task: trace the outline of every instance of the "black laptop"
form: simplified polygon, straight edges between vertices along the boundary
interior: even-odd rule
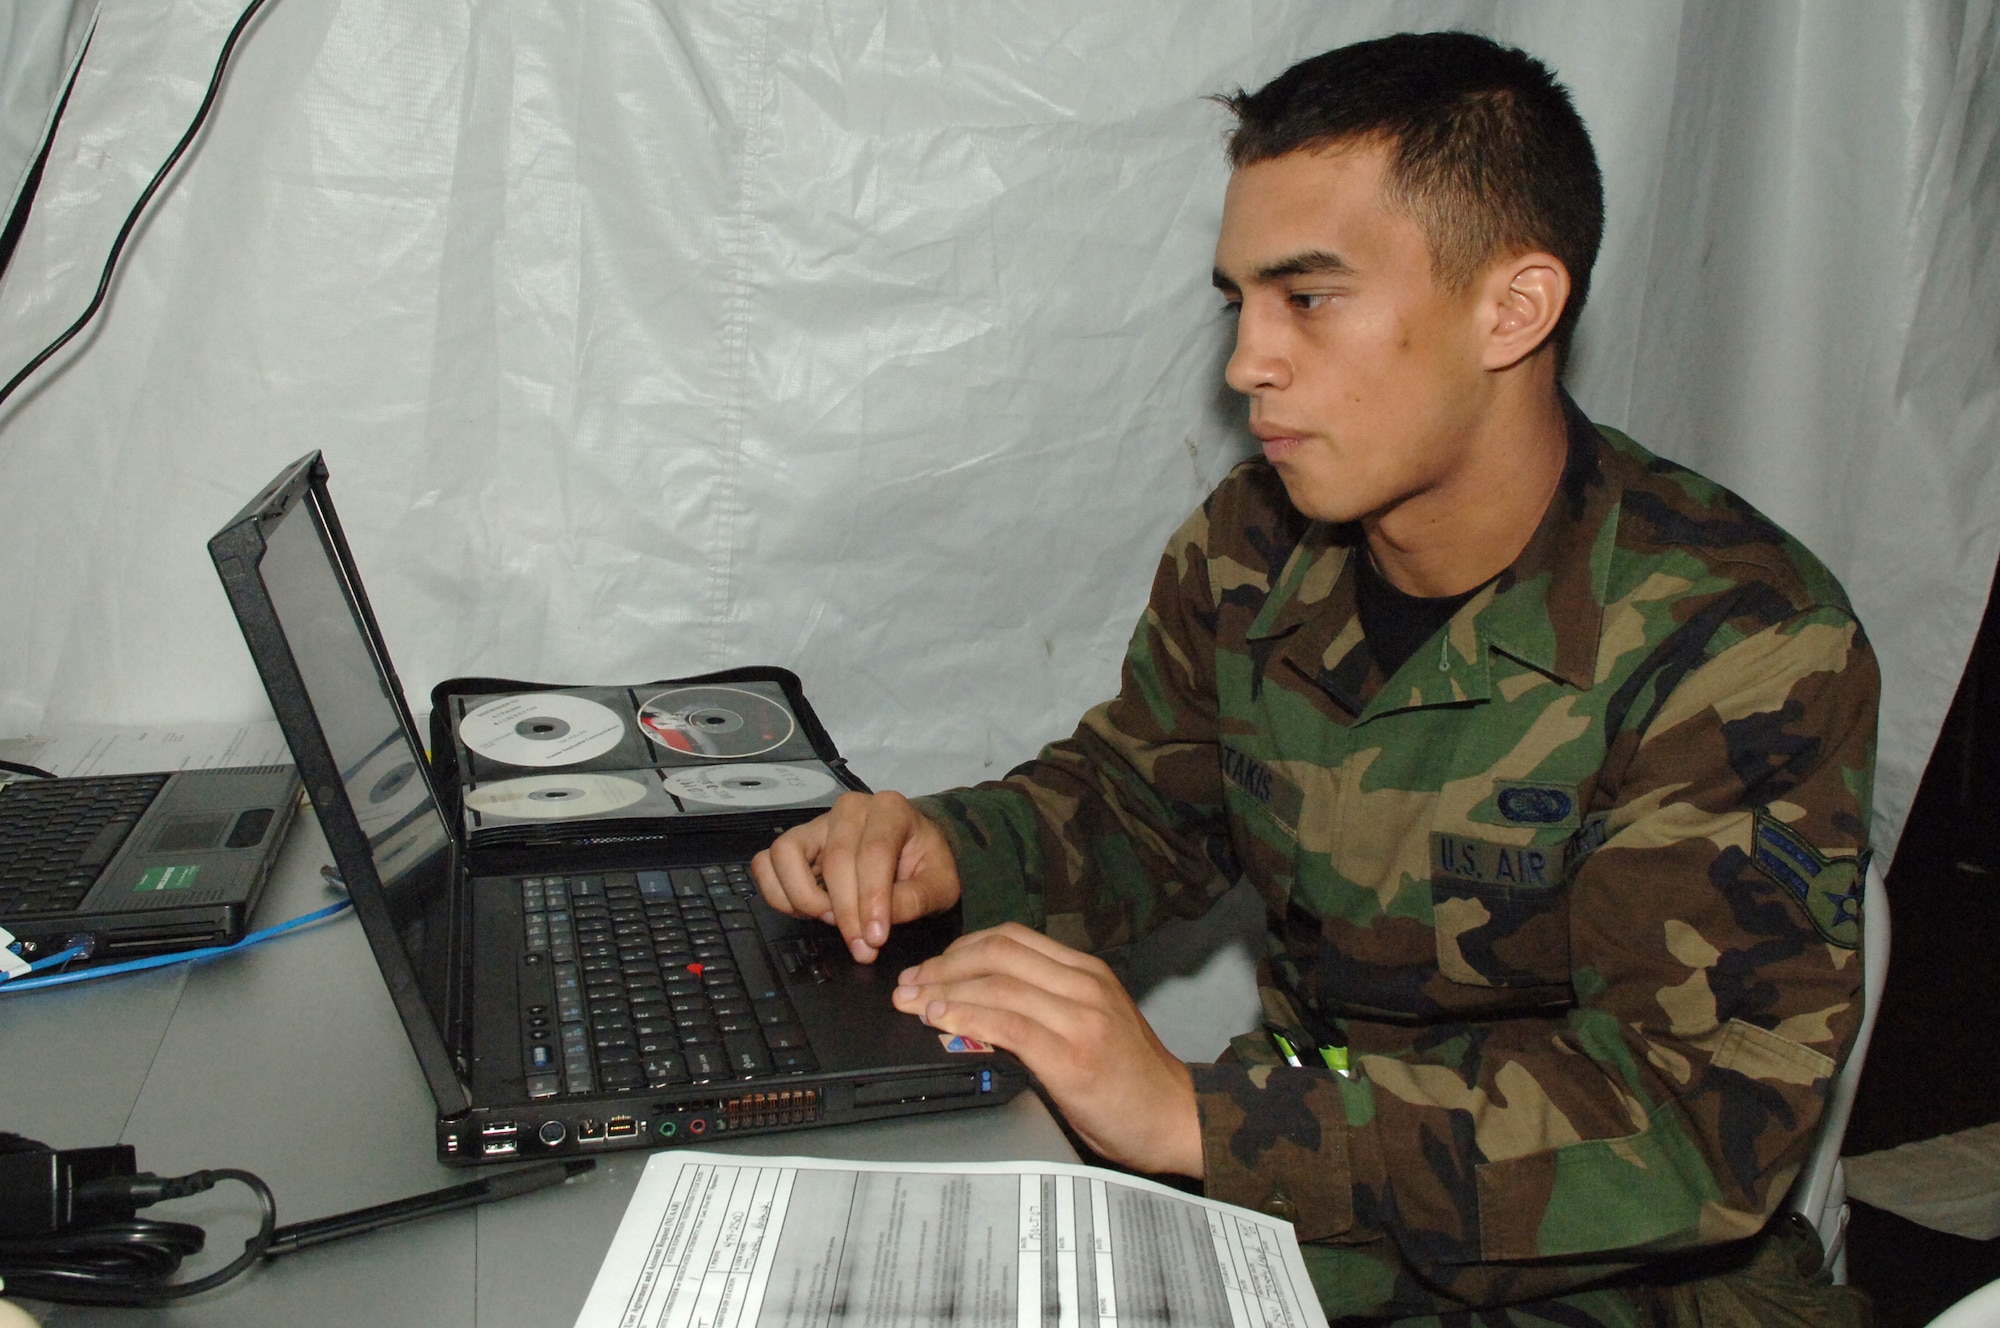
[[[412,719],[327,492],[327,470],[316,451],[285,469],[208,546],[438,1108],[437,1153],[444,1162],[467,1163],[680,1143],[1003,1103],[1027,1085],[1026,1071],[1011,1056],[934,1031],[889,1004],[896,973],[949,942],[944,919],[899,929],[877,964],[854,965],[830,928],[781,916],[758,899],[747,861],[771,836],[770,819],[699,817],[700,831],[468,851],[462,825],[443,813]]]
[[[241,938],[299,800],[300,782],[291,766],[272,766],[40,779],[14,779],[0,786],[0,926],[13,938],[10,948],[30,962],[81,944],[93,963],[234,942]]]

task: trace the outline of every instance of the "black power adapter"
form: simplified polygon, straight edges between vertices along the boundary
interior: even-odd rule
[[[0,1133],[0,1291],[35,1299],[80,1304],[149,1306],[165,1304],[217,1287],[244,1271],[270,1246],[275,1230],[275,1204],[267,1185],[252,1173],[231,1169],[199,1171],[175,1178],[137,1173],[135,1150],[124,1145],[62,1150],[12,1134]],[[262,1209],[260,1227],[237,1259],[210,1274],[182,1283],[169,1283],[184,1258],[203,1249],[206,1234],[196,1225],[136,1217],[138,1208],[206,1191],[225,1179],[237,1180],[255,1191]]]
[[[104,1187],[92,1183],[136,1175],[136,1151],[127,1144],[58,1151],[14,1134],[0,1134],[0,1240],[50,1236],[72,1226],[102,1221],[129,1220],[136,1214],[136,1204],[104,1193]]]

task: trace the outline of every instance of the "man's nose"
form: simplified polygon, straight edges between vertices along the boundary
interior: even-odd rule
[[[1277,330],[1271,326],[1269,316],[1246,301],[1238,312],[1236,344],[1225,370],[1225,380],[1232,389],[1245,395],[1251,395],[1262,389],[1282,388],[1289,382],[1289,367]]]

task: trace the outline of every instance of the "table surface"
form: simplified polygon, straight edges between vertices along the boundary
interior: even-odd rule
[[[464,1182],[478,1174],[437,1164],[433,1150],[434,1105],[354,916],[348,914],[223,959],[0,998],[0,1127],[61,1148],[131,1143],[141,1169],[165,1175],[221,1166],[250,1170],[271,1185],[282,1225]],[[300,1252],[253,1268],[223,1289],[153,1312],[31,1304],[43,1322],[60,1325],[158,1323],[215,1325],[420,1324],[429,1328],[570,1325],[579,1309],[650,1152],[603,1155],[596,1170],[563,1186]],[[1003,1107],[728,1141],[708,1146],[745,1155],[801,1154],[867,1160],[1075,1160],[1075,1155],[1040,1102],[1026,1093]],[[295,821],[253,925],[265,927],[333,901],[318,869],[332,860],[309,812]],[[209,1193],[148,1211],[205,1226],[209,1245],[177,1275],[183,1281],[232,1259],[255,1229],[255,1203],[241,1186],[227,1182]]]

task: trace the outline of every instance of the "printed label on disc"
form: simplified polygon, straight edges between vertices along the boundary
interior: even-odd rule
[[[585,698],[558,693],[531,693],[488,700],[464,716],[459,725],[460,738],[470,750],[490,759],[517,766],[544,767],[571,765],[600,756],[616,747],[626,732],[624,719],[607,707]]]
[[[834,791],[838,784],[832,776],[811,766],[787,764],[753,763],[712,770],[690,769],[662,772],[661,779],[667,791],[687,803],[734,810],[763,809],[814,803]]]
[[[605,815],[632,805],[646,796],[645,785],[635,778],[613,775],[582,773],[566,775],[528,776],[479,786],[465,793],[465,806],[484,815],[523,819],[571,819]]]

